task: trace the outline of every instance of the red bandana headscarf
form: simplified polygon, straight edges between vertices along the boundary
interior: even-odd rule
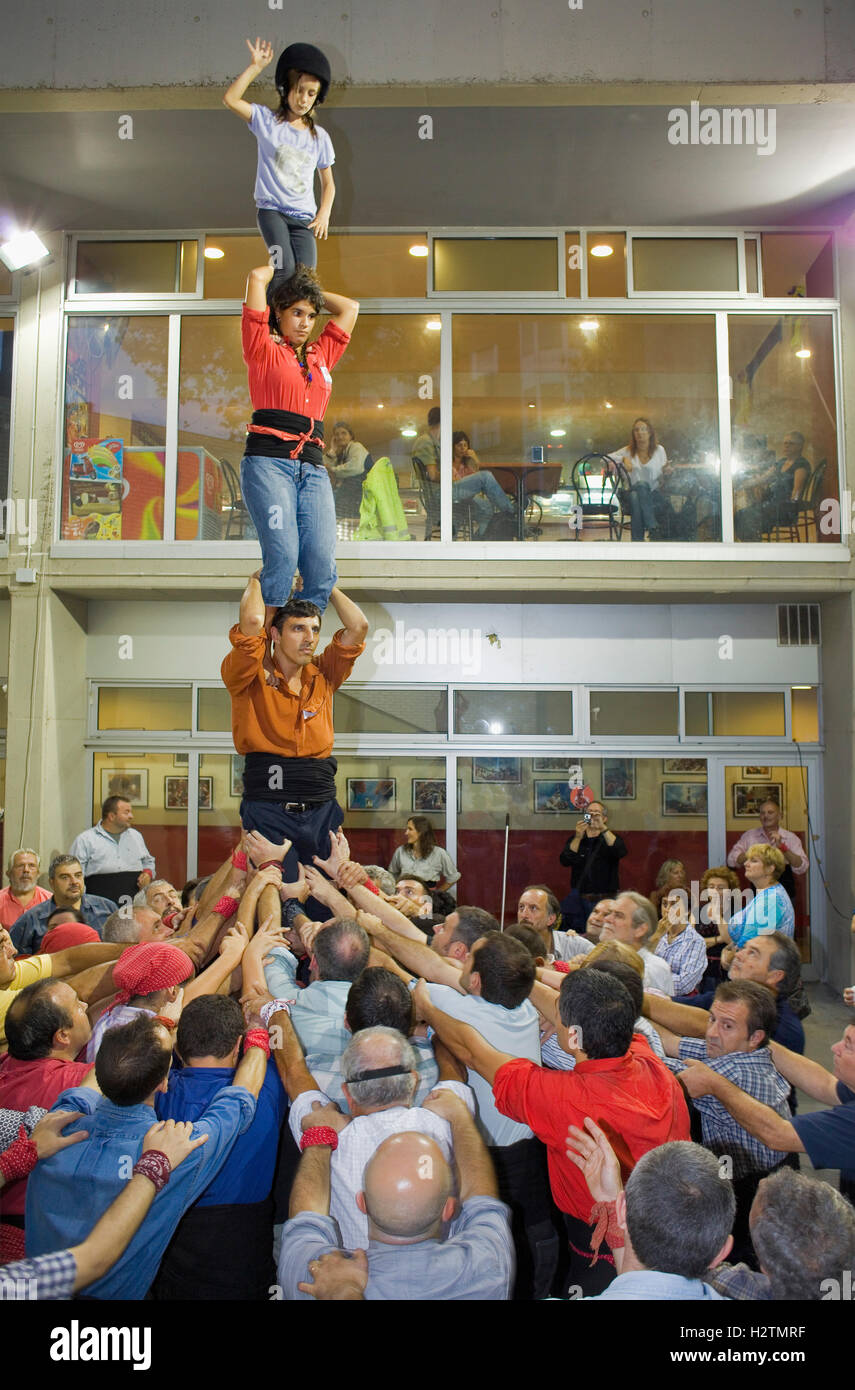
[[[184,983],[193,972],[193,966],[187,954],[178,947],[165,943],[143,943],[131,947],[124,951],[113,967],[113,980],[119,991],[113,1006],[126,1003],[134,996],[148,994]]]

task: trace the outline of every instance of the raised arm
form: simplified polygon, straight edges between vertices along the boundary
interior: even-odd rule
[[[69,948],[55,952],[50,956],[53,979],[60,979],[86,971],[95,966],[111,964],[118,958],[129,943],[93,943]]]
[[[507,1062],[517,1060],[511,1055],[500,1052],[494,1048],[471,1026],[452,1018],[432,1004],[426,981],[421,979],[414,992],[414,1001],[419,1017],[431,1026],[454,1055],[467,1067],[476,1071],[492,1085],[497,1071]]]
[[[708,1010],[677,1004],[673,1000],[645,992],[643,998],[642,1014],[657,1025],[661,1025],[676,1035],[688,1037],[704,1037],[710,1017]]]
[[[377,916],[360,910],[357,914],[357,921],[381,947],[399,961],[411,974],[425,979],[432,983],[450,986],[459,992],[465,994],[460,984],[460,968],[453,962],[439,955],[425,944],[404,937],[384,926]]]
[[[345,333],[352,334],[359,312],[360,307],[359,302],[337,294],[324,290],[324,309],[330,316],[330,321],[334,323]]]
[[[841,1104],[837,1091],[837,1079],[834,1075],[819,1064],[772,1041],[770,1045],[776,1068],[790,1084],[802,1090],[823,1105],[834,1106]]]
[[[704,1095],[714,1095],[744,1129],[768,1147],[780,1152],[805,1152],[804,1146],[793,1125],[770,1107],[756,1100],[724,1077],[699,1061],[690,1060],[680,1075],[680,1080],[692,1098]]]
[[[452,1145],[460,1182],[459,1198],[461,1205],[474,1196],[483,1196],[498,1199],[499,1193],[495,1170],[488,1150],[464,1101],[453,1092],[444,1089],[432,1092],[423,1104],[423,1108],[433,1111],[448,1122],[452,1131]]]
[[[254,45],[248,38],[246,41],[252,60],[249,66],[233,81],[224,94],[223,99],[224,105],[248,123],[252,118],[252,105],[242,99],[246,90],[272,60],[274,55],[272,46],[269,42],[256,38]]]
[[[353,647],[361,645],[364,641],[369,629],[368,621],[362,610],[336,585],[330,595],[330,600],[345,630],[343,641],[345,646]]]
[[[262,596],[259,578],[262,571],[258,570],[250,576],[240,601],[239,620],[240,631],[245,636],[260,636],[265,627],[265,606]],[[261,304],[252,304],[251,298],[254,282],[253,277],[261,273],[253,270],[249,281],[246,301],[249,307],[263,309],[266,305],[264,289],[260,289]]]

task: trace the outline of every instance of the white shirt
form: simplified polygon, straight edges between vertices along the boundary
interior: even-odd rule
[[[141,833],[129,826],[116,839],[98,822],[91,828],[78,835],[73,842],[69,852],[80,863],[84,876],[136,871],[138,874],[146,869],[154,875],[155,861],[148,851]]]
[[[554,929],[552,933],[553,949],[553,960],[565,962],[576,956],[588,954],[593,948],[593,944],[584,937],[573,933],[569,933]]]
[[[667,962],[653,953],[646,947],[641,947],[639,953],[645,962],[644,979],[645,990],[654,990],[668,997],[673,997],[674,993],[673,975],[670,967]]]
[[[491,1046],[514,1057],[524,1057],[539,1065],[541,1060],[539,1015],[528,999],[514,1009],[491,1003],[477,995],[464,995],[449,986],[430,984],[429,991],[432,1003],[450,1016],[475,1028]],[[471,1069],[467,1078],[477,1101],[477,1124],[487,1145],[503,1147],[532,1137],[532,1129],[501,1114],[496,1107],[491,1084]]]
[[[453,1157],[451,1125],[433,1112],[419,1107],[396,1106],[391,1108],[356,1117],[340,1132],[338,1145],[331,1159],[330,1215],[338,1222],[344,1249],[368,1248],[368,1219],[356,1206],[356,1194],[363,1189],[363,1176],[366,1165],[379,1145],[390,1135],[407,1131],[416,1131],[434,1139],[448,1161]],[[302,1119],[311,1112],[313,1101],[329,1104],[329,1097],[319,1091],[308,1091],[300,1094],[291,1104],[288,1120],[292,1135],[299,1148],[302,1135]],[[450,1089],[463,1100],[474,1115],[474,1100],[468,1087],[459,1082],[440,1082],[436,1089]]]
[[[608,456],[624,464],[629,474],[630,484],[634,486],[645,482],[652,490],[658,487],[661,474],[667,463],[667,456],[663,447],[659,444],[653,454],[646,463],[642,463],[636,454],[630,455],[628,449],[619,450]]]

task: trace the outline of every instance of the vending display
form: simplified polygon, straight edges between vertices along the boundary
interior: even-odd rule
[[[119,540],[122,536],[123,464],[124,443],[120,438],[110,437],[99,439],[77,439],[72,442],[67,456],[68,478],[68,510],[63,522],[63,539]]]

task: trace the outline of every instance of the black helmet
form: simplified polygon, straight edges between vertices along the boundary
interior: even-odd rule
[[[276,68],[275,80],[277,89],[285,95],[287,88],[287,72],[293,70],[315,76],[321,83],[316,105],[324,103],[331,81],[331,71],[328,59],[318,48],[310,44],[296,43],[288,46],[279,57]]]

